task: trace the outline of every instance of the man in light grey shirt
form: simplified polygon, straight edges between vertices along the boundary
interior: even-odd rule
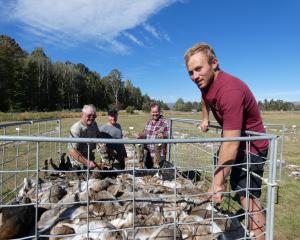
[[[121,126],[118,122],[117,124],[118,115],[118,111],[114,109],[110,109],[108,112],[108,122],[100,127],[100,137],[107,138],[119,139],[123,138],[122,130]],[[120,170],[125,168],[125,159],[127,156],[126,150],[124,144],[106,144],[108,153],[110,158],[113,160],[118,160]]]
[[[70,136],[76,138],[95,138],[99,137],[99,131],[96,121],[95,123],[96,115],[96,109],[94,105],[90,104],[84,106],[82,110],[81,119],[72,126],[70,130]],[[68,152],[72,165],[80,167],[81,164],[86,167],[92,169],[96,167],[95,161],[94,151],[96,147],[96,143],[90,143],[88,148],[88,143],[69,143],[68,148]]]

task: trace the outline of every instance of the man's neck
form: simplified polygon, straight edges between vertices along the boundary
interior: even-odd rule
[[[220,72],[220,71],[219,67],[216,71],[215,69],[214,78],[214,82],[216,80]]]

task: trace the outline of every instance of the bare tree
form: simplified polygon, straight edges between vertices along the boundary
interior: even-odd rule
[[[122,86],[122,76],[120,71],[116,69],[115,69],[111,71],[108,77],[110,86],[112,90],[114,96],[115,102],[115,106],[118,106],[118,98],[119,92]]]

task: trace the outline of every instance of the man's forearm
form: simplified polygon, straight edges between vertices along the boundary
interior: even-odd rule
[[[82,164],[86,166],[88,166],[88,161],[81,153],[74,149],[71,149],[69,152],[69,153],[73,159]]]
[[[202,99],[201,103],[202,107],[202,120],[207,121],[209,120],[209,116],[210,108],[208,104],[207,104],[203,98]]]
[[[239,142],[223,142],[221,145],[219,153],[218,167],[216,169],[214,174],[215,178],[214,181],[215,185],[219,185],[219,186],[223,185],[226,181],[226,179],[229,175],[232,167],[227,165],[232,165],[235,161],[237,155],[239,144]]]

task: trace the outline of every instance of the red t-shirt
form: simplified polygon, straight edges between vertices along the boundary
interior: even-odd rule
[[[208,103],[215,118],[222,127],[223,130],[246,130],[265,133],[265,131],[259,109],[258,105],[252,93],[246,84],[239,79],[224,72],[220,71],[216,79],[212,82],[210,86],[202,90],[202,98]],[[257,153],[267,149],[268,145],[268,140],[258,140],[256,141],[251,141],[251,152]]]

